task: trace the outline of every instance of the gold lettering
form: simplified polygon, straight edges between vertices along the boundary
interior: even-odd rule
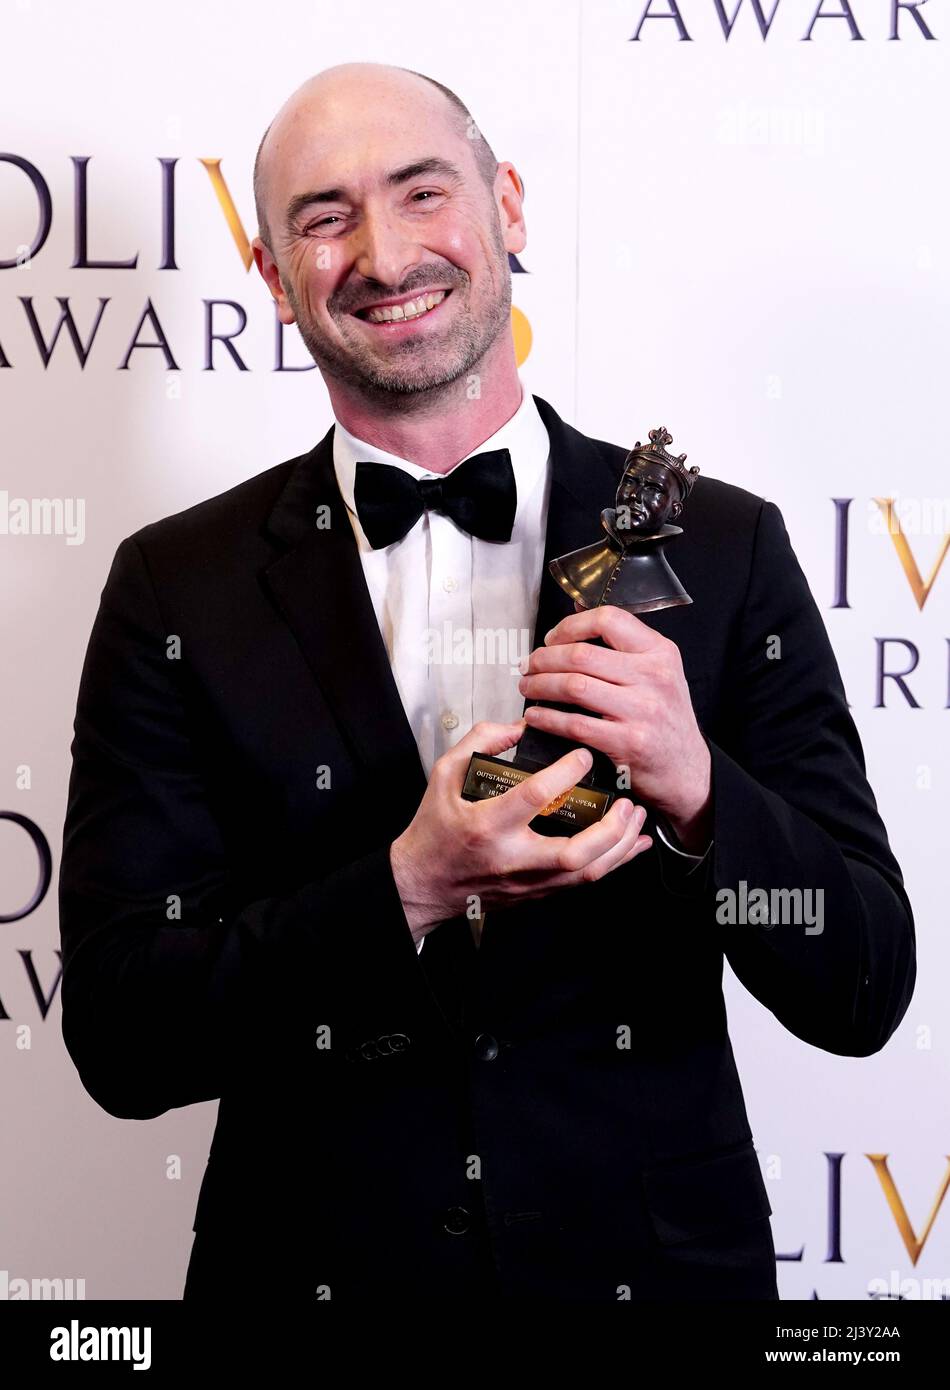
[[[220,169],[221,160],[200,158],[200,161],[208,174],[220,205],[246,270],[249,271],[253,261],[253,253],[242,222]]]
[[[918,608],[922,610],[950,547],[950,533],[944,536],[943,542],[927,581],[923,580],[907,539],[902,530],[900,520],[894,511],[894,499],[886,498],[874,498],[882,512],[900,562],[909,583]]]
[[[877,1175],[911,1262],[915,1266],[923,1249],[950,1184],[950,1156],[948,1156],[948,1167],[930,1214],[920,1238],[916,1236],[895,1183],[887,1167],[887,1154],[867,1154]]]

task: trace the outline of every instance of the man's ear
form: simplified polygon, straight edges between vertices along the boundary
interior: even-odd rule
[[[524,192],[522,180],[510,162],[499,163],[495,178],[494,193],[499,215],[505,249],[516,254],[522,251],[526,245],[527,237],[522,207]]]
[[[670,509],[669,516],[674,523],[682,513],[683,509],[683,504],[679,501],[674,501]]]
[[[289,325],[295,323],[295,315],[284,290],[277,265],[269,249],[259,236],[255,236],[251,242],[251,247],[257,268],[268,287],[278,307],[278,315],[282,324]]]

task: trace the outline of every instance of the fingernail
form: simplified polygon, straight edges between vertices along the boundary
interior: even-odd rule
[[[578,751],[584,764],[585,769],[590,768],[593,762],[593,755],[587,748],[582,748],[576,751]]]
[[[623,800],[621,804],[621,815],[624,820],[628,822],[632,819],[635,811],[633,804],[628,800]]]
[[[544,639],[544,643],[547,644],[553,636],[556,631],[556,625],[546,633]]]

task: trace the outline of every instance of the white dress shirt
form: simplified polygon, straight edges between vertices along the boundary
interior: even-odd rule
[[[356,438],[336,421],[333,439],[334,469],[356,540],[367,586],[401,699],[427,776],[438,758],[480,721],[513,723],[523,716],[524,698],[518,688],[520,663],[530,654],[542,575],[551,468],[549,437],[531,394],[523,390],[521,403],[512,417],[467,456],[502,448],[509,450],[517,488],[517,508],[510,541],[502,545],[472,537],[440,512],[427,511],[398,543],[374,551],[361,528],[354,501],[355,464],[363,460],[399,467],[418,480],[441,476]],[[698,864],[702,857],[683,855]]]

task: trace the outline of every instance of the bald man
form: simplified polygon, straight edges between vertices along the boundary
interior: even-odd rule
[[[585,1301],[778,1298],[768,1202],[727,1031],[721,984],[724,955],[747,988],[797,1037],[835,1054],[865,1056],[882,1048],[906,1012],[916,975],[912,913],[875,804],[829,642],[775,505],[705,476],[696,481],[675,565],[694,604],[637,618],[611,606],[580,613],[545,571],[548,560],[587,543],[623,472],[626,449],[581,435],[521,385],[510,327],[510,255],[524,248],[523,182],[511,163],[499,163],[460,99],[434,80],[401,69],[363,64],[330,69],[299,87],[269,125],[257,155],[255,260],[284,324],[296,324],[326,383],[335,424],[313,450],[121,541],[104,589],[80,684],[60,883],[64,1040],[90,1094],[112,1115],[144,1119],[199,1101],[220,1100],[184,1297],[357,1302],[540,1298]],[[537,835],[530,822],[588,771],[591,753],[572,751],[498,798],[471,804],[459,795],[471,752],[508,754],[528,725],[587,744],[618,768],[621,793],[602,821],[567,837]],[[806,921],[723,918],[722,897],[748,886],[822,904]]]

